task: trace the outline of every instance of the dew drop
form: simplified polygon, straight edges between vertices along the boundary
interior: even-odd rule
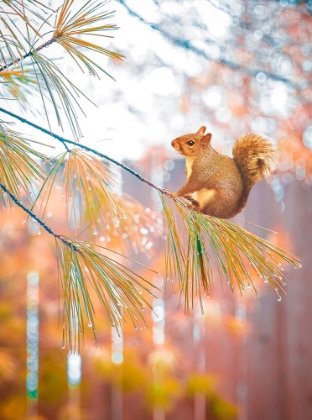
[[[283,298],[279,297],[278,296],[277,301],[281,301],[282,299]]]

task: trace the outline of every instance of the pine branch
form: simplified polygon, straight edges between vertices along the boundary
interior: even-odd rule
[[[142,294],[142,291],[154,297],[152,290],[155,286],[118,261],[94,250],[89,243],[68,238],[56,233],[47,225],[32,211],[27,208],[0,181],[0,187],[10,198],[13,202],[31,217],[47,232],[54,237],[55,241],[58,266],[59,279],[64,293],[63,304],[63,341],[62,348],[67,344],[72,351],[80,351],[81,341],[85,336],[84,318],[86,318],[88,326],[92,328],[95,344],[97,340],[95,324],[95,312],[90,293],[91,290],[95,292],[101,304],[107,319],[114,326],[122,330],[122,322],[129,318],[136,329],[145,322],[142,312],[146,306],[151,308],[150,304]],[[101,246],[97,246],[105,251],[111,251],[119,257],[130,259],[114,251]]]
[[[298,257],[276,246],[229,221],[204,215],[190,209],[184,199],[173,199],[169,191],[158,187],[125,165],[89,147],[64,138],[53,133],[10,112],[0,108],[1,111],[51,136],[60,142],[74,145],[97,155],[121,167],[159,192],[163,207],[165,226],[166,247],[165,251],[167,280],[177,277],[180,283],[180,289],[185,299],[185,311],[189,312],[190,302],[193,307],[195,297],[198,297],[203,311],[201,292],[202,286],[206,294],[211,294],[213,283],[213,274],[211,268],[211,258],[207,243],[217,264],[220,280],[225,280],[233,292],[237,287],[241,294],[246,288],[252,287],[256,294],[257,290],[250,273],[253,269],[258,277],[262,278],[274,288],[279,300],[281,299],[280,291],[284,292],[285,280],[279,261],[283,261],[297,268],[301,267]],[[177,228],[179,218],[184,223],[184,232]],[[170,204],[166,203],[164,196],[171,198]],[[242,255],[247,260],[249,268],[243,260]],[[187,237],[187,245],[185,245],[185,237]]]
[[[11,192],[7,189],[5,185],[0,182],[0,188],[10,197],[13,202],[25,212],[40,225],[43,229],[56,238],[60,240],[66,245],[72,247],[72,244],[61,236],[61,235],[57,234],[46,224],[34,213],[22,204],[22,202]]]
[[[164,189],[158,187],[154,184],[132,169],[120,162],[98,151],[87,146],[73,141],[60,136],[28,120],[0,107],[0,111],[17,119],[22,122],[54,138],[60,142],[64,145],[69,144],[74,145],[92,153],[111,162],[125,170],[130,173],[138,179],[161,193],[166,195],[170,198],[170,194]]]
[[[98,70],[113,78],[102,66],[99,61],[95,61],[87,53],[94,52],[115,59],[124,59],[123,55],[103,47],[100,42],[89,42],[90,37],[100,40],[104,37],[111,38],[110,32],[119,28],[114,24],[106,23],[106,20],[114,16],[114,11],[110,12],[104,9],[106,3],[98,0],[85,2],[82,6],[77,4],[72,0],[65,0],[56,13],[56,20],[54,25],[50,25],[49,20],[52,15],[46,18],[40,17],[43,21],[42,25],[37,29],[32,25],[32,21],[26,16],[24,8],[15,8],[10,4],[16,12],[18,18],[26,23],[27,34],[23,33],[19,27],[10,18],[8,23],[1,18],[2,23],[13,38],[14,44],[0,31],[0,38],[5,43],[8,59],[0,48],[0,57],[3,62],[0,68],[0,74],[12,66],[21,63],[25,58],[30,58],[30,65],[32,66],[37,90],[41,98],[46,118],[50,127],[49,115],[47,111],[47,98],[51,102],[59,126],[63,127],[60,109],[64,113],[76,140],[80,137],[81,133],[77,119],[77,108],[84,114],[81,103],[81,96],[93,103],[62,71],[60,67],[55,64],[53,60],[45,56],[41,51],[55,42],[64,48],[83,73],[86,69],[90,75],[99,77]],[[39,32],[44,24],[49,24],[52,28],[53,34],[51,39],[36,47],[36,38],[32,41],[29,31],[30,27],[37,37],[43,37]],[[13,55],[12,46],[16,48],[19,56]],[[20,41],[24,39],[26,46]],[[34,13],[30,8],[27,12]]]
[[[54,43],[57,39],[56,37],[52,37],[52,38],[38,47],[32,49],[21,57],[16,59],[9,63],[1,67],[0,68],[0,72],[7,69],[15,64],[16,64],[22,61],[26,58],[31,56],[34,52],[38,52],[44,48],[45,48]]]

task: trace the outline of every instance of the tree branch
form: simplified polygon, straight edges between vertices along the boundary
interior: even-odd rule
[[[129,7],[124,0],[118,0],[123,5],[130,15],[138,19],[143,23],[158,32],[162,35],[172,43],[182,48],[187,49],[204,58],[208,60],[213,62],[217,62],[229,68],[234,70],[238,70],[255,77],[260,71],[265,74],[267,78],[285,83],[286,84],[295,89],[301,90],[306,86],[306,82],[301,83],[303,84],[296,83],[291,80],[287,78],[263,69],[253,69],[243,66],[236,62],[221,57],[217,59],[210,55],[206,52],[192,45],[192,42],[186,39],[182,39],[174,36],[169,33],[161,28],[156,24],[147,21]]]
[[[0,182],[0,188],[11,198],[13,202],[25,212],[33,219],[36,220],[39,225],[55,238],[60,240],[67,246],[76,251],[79,251],[71,242],[67,240],[61,235],[57,234],[47,225],[34,213],[23,205],[18,199],[15,195],[8,190],[5,185]]]
[[[37,52],[46,47],[47,47],[53,43],[56,42],[57,37],[52,37],[50,40],[44,43],[37,48],[31,50],[23,56],[1,67],[0,68],[0,72],[4,70],[5,70],[13,65],[18,63],[24,59],[32,55],[33,51],[35,51]]]
[[[141,181],[145,183],[151,187],[157,190],[161,193],[171,197],[169,192],[165,189],[160,188],[158,187],[150,181],[145,178],[138,173],[122,163],[117,161],[114,159],[98,151],[87,146],[64,138],[36,124],[31,122],[26,119],[15,114],[0,107],[0,111],[12,117],[17,119],[22,122],[54,138],[62,143],[66,148],[70,152],[66,144],[71,144],[81,148],[109,161],[122,168],[130,173]]]

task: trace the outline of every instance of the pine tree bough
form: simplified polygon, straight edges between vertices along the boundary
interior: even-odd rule
[[[163,212],[166,229],[164,235],[166,239],[166,280],[175,278],[179,280],[181,291],[185,299],[185,310],[188,314],[190,307],[194,307],[194,300],[198,296],[203,311],[202,298],[202,288],[205,294],[211,294],[213,287],[213,272],[211,266],[213,258],[215,260],[221,281],[225,281],[234,293],[236,287],[241,293],[248,288],[252,288],[257,293],[256,285],[251,274],[252,270],[260,278],[273,287],[279,300],[281,299],[280,292],[285,292],[286,279],[280,262],[286,262],[296,268],[302,267],[298,258],[287,251],[259,237],[231,222],[198,213],[189,209],[188,201],[183,199],[171,199],[171,192],[158,187],[123,164],[89,147],[61,137],[42,128],[18,116],[0,108],[0,111],[4,112],[35,128],[44,132],[62,143],[74,145],[102,158],[122,167],[143,182],[158,190],[163,204]],[[178,229],[179,218],[183,222],[184,230]],[[187,236],[187,244],[184,240],[185,235]],[[246,265],[243,259],[248,260]]]
[[[96,248],[106,252],[111,252],[117,256],[125,257],[114,251],[101,246],[80,241],[57,234],[34,213],[28,209],[0,182],[1,191],[9,196],[11,200],[41,226],[44,230],[55,238],[56,254],[57,258],[59,279],[63,292],[63,309],[62,313],[63,347],[67,345],[72,351],[79,352],[81,347],[81,341],[84,336],[86,318],[87,325],[92,328],[95,342],[97,343],[94,308],[90,294],[90,289],[94,290],[103,307],[105,316],[110,324],[122,329],[122,323],[130,319],[136,329],[141,325],[145,325],[145,321],[141,310],[151,306],[143,294],[148,294],[154,297],[155,286],[133,271],[107,255],[96,251]]]
[[[111,37],[106,33],[118,28],[113,24],[104,24],[104,20],[113,16],[114,12],[103,11],[103,1],[86,2],[76,10],[72,9],[75,0],[65,0],[57,12],[38,2],[4,2],[28,29],[22,38],[10,19],[5,20],[6,12],[2,13],[2,25],[6,31],[0,33],[0,40],[3,44],[0,55],[0,76],[8,86],[13,87],[15,77],[23,85],[29,84],[29,74],[33,75],[31,87],[40,95],[50,131],[1,107],[0,111],[52,137],[63,144],[66,151],[54,159],[49,171],[45,173],[33,156],[42,161],[48,161],[47,157],[31,148],[29,141],[0,123],[0,194],[4,202],[17,205],[55,239],[59,278],[63,291],[63,311],[62,324],[64,344],[79,352],[86,325],[91,327],[96,341],[95,312],[90,291],[93,290],[101,303],[108,322],[119,328],[129,318],[136,328],[144,319],[141,311],[146,306],[150,306],[148,297],[156,287],[120,262],[124,256],[111,249],[55,233],[44,221],[45,212],[58,172],[64,168],[65,188],[65,203],[68,207],[75,196],[79,196],[92,225],[98,212],[104,220],[108,217],[115,220],[119,232],[127,232],[130,241],[140,243],[140,238],[135,234],[129,234],[129,226],[137,224],[137,213],[144,220],[142,207],[115,194],[111,188],[114,178],[106,162],[117,165],[159,192],[163,208],[164,229],[162,233],[165,245],[166,281],[177,279],[185,302],[185,312],[189,312],[197,298],[203,312],[202,293],[211,295],[213,287],[214,266],[216,266],[221,281],[227,283],[233,292],[237,291],[242,294],[245,289],[251,287],[257,294],[254,274],[273,286],[279,300],[286,284],[281,263],[285,262],[297,269],[301,266],[297,257],[273,244],[226,220],[204,215],[190,209],[190,202],[184,199],[172,198],[172,192],[159,187],[122,163],[83,144],[58,136],[52,132],[46,105],[47,99],[52,104],[58,126],[62,127],[61,109],[66,117],[74,137],[78,140],[80,133],[77,117],[77,109],[83,112],[81,105],[81,97],[87,97],[65,75],[55,63],[43,54],[44,49],[54,43],[62,46],[82,71],[87,70],[90,75],[98,76],[97,70],[108,73],[84,52],[94,52],[116,59],[123,59],[122,55],[87,40],[83,36]],[[21,201],[22,191],[29,196],[33,180],[42,182],[39,194],[30,210]],[[288,79],[265,72],[268,77],[298,87]],[[43,197],[46,202],[41,216],[33,210]],[[40,33],[52,15],[56,24],[49,24],[53,31]],[[223,65],[241,69],[238,64],[220,59]],[[242,69],[249,74],[256,74],[258,70]],[[150,231],[158,229],[148,220]],[[52,32],[52,37],[45,42],[43,37]],[[200,53],[193,45],[187,44],[196,54]],[[171,39],[177,46],[180,40]],[[39,37],[42,43],[36,47]],[[18,91],[15,98],[21,100]],[[113,251],[114,257],[106,256]],[[24,61],[30,65],[25,69]]]

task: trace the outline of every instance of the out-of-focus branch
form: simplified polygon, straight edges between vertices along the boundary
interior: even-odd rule
[[[260,71],[265,74],[267,78],[269,78],[273,80],[282,82],[295,89],[301,90],[306,87],[306,83],[300,84],[280,75],[273,73],[261,68],[257,69],[252,69],[248,67],[243,66],[238,63],[223,57],[216,58],[204,51],[194,46],[190,40],[178,38],[179,37],[174,36],[156,24],[149,22],[129,7],[124,0],[118,0],[123,5],[130,15],[136,18],[149,27],[158,32],[162,35],[173,44],[185,49],[191,51],[200,56],[210,61],[219,63],[233,70],[237,70],[255,77]]]

